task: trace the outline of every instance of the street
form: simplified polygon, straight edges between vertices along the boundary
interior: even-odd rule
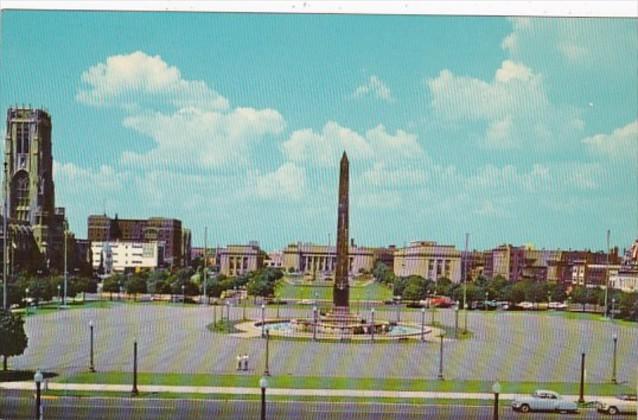
[[[60,397],[43,400],[44,408],[44,419],[81,419],[104,420],[117,418],[136,419],[188,419],[207,418],[224,419],[259,418],[260,410],[260,400],[187,400],[77,397]],[[464,406],[351,402],[268,401],[267,412],[268,419],[407,419],[492,419],[492,405]],[[35,403],[31,393],[13,392],[3,392],[0,409],[0,419],[30,419],[34,417]],[[556,419],[560,418],[585,419],[606,418],[591,409],[583,410],[577,415],[566,415],[538,413],[524,415],[512,412],[508,405],[502,404],[499,411],[499,419]]]

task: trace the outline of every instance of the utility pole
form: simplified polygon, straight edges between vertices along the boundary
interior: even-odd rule
[[[610,231],[608,228],[606,237],[607,241],[606,264],[606,272],[605,293],[604,314],[604,318],[608,318],[608,300],[609,278],[609,265],[610,243]]]
[[[207,228],[205,225],[204,237],[204,241],[203,262],[203,297],[204,297],[203,301],[206,302],[208,301],[207,286],[207,272],[206,274],[207,268]]]

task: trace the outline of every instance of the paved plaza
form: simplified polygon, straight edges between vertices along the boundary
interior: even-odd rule
[[[27,317],[25,326],[30,342],[24,355],[9,359],[11,369],[42,369],[56,372],[64,376],[87,370],[89,363],[89,320],[95,323],[95,363],[98,371],[132,371],[133,340],[137,339],[139,348],[139,372],[235,374],[236,354],[247,353],[250,357],[250,374],[263,371],[265,352],[264,340],[257,338],[243,338],[209,331],[206,327],[213,320],[213,307],[148,303],[114,303],[108,308],[73,309]],[[558,314],[514,312],[469,312],[468,325],[474,336],[466,340],[444,340],[444,371],[446,380],[460,380],[564,382],[579,382],[581,348],[586,354],[586,381],[593,383],[610,382],[612,366],[612,334],[618,334],[618,382],[636,386],[637,368],[635,352],[638,347],[638,327],[597,320],[568,319]],[[437,378],[439,363],[439,344],[434,342],[350,343],[334,343],[270,340],[270,372],[275,375],[361,377]],[[282,318],[311,316],[311,308],[282,307],[279,312]],[[450,326],[454,325],[454,310],[438,310],[436,320]],[[421,311],[402,311],[402,322],[420,323]],[[396,315],[394,311],[377,310],[376,318],[394,320]],[[258,307],[250,306],[246,308],[247,316],[257,320],[261,312]],[[235,306],[231,311],[231,320],[241,320],[243,309]],[[276,309],[268,306],[266,318],[275,318]],[[432,318],[427,312],[426,323]],[[463,315],[458,319],[463,326]]]

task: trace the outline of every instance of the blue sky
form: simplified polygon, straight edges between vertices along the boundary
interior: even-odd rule
[[[604,249],[606,229],[612,230],[612,243],[626,248],[638,235],[638,28],[631,19],[485,18],[456,17],[85,12],[4,12],[1,17],[0,104],[4,110],[15,103],[46,107],[53,117],[56,205],[66,207],[72,229],[85,238],[87,215],[106,211],[124,218],[179,217],[193,231],[194,245],[202,245],[204,226],[208,226],[209,244],[243,243],[256,238],[267,249],[277,249],[297,240],[324,243],[335,238],[338,160],[344,148],[351,160],[351,235],[358,244],[376,246],[426,239],[463,247],[465,231],[471,233],[470,247],[485,250],[501,243],[532,244],[538,247]]]

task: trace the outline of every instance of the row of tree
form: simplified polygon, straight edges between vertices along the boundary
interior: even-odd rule
[[[21,273],[12,281],[8,282],[7,287],[7,301],[9,305],[24,303],[26,297],[37,303],[41,301],[49,301],[53,299],[64,295],[64,277],[60,275],[54,276],[31,275],[26,273]],[[67,277],[66,294],[67,297],[74,297],[81,293],[95,293],[97,289],[97,281],[88,277],[78,276],[71,276]],[[0,287],[0,299],[2,299],[3,291]]]
[[[599,287],[594,288],[549,282],[537,282],[529,280],[511,282],[500,276],[489,279],[480,275],[475,281],[469,282],[465,285],[458,283],[452,283],[448,278],[439,278],[436,282],[417,275],[402,277],[397,276],[384,264],[378,261],[373,271],[373,275],[378,282],[393,288],[394,296],[401,296],[403,300],[414,301],[422,300],[432,295],[447,296],[462,303],[464,292],[468,303],[487,299],[519,303],[525,301],[536,303],[551,301],[556,302],[563,302],[570,301],[576,304],[582,304],[605,305],[605,290]],[[611,311],[613,300],[621,318],[638,321],[638,292],[629,293],[614,289],[608,292],[607,299],[608,307]]]

